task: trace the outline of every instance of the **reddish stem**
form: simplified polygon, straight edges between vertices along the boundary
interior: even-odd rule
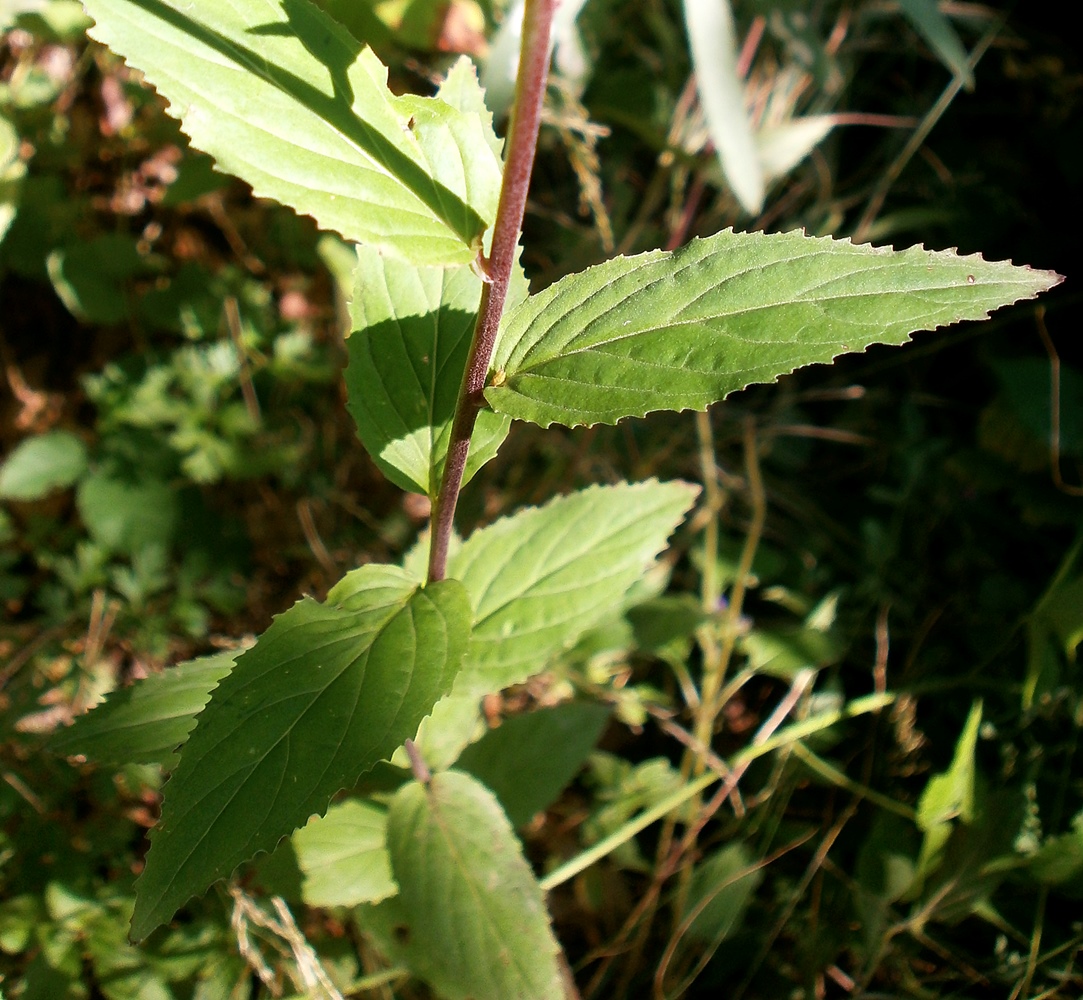
[[[557,0],[526,0],[525,6],[518,76],[507,142],[507,155],[489,259],[480,261],[488,278],[483,286],[478,317],[456,407],[444,471],[434,506],[428,573],[430,583],[445,577],[449,543],[475,421],[484,401],[483,392],[515,260],[536,149],[549,63],[549,35]]]

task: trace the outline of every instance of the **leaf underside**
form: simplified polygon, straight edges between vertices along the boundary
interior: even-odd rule
[[[254,647],[242,655],[214,692],[185,747],[180,763],[166,787],[161,824],[152,834],[146,868],[138,883],[132,935],[137,941],[170,917],[181,904],[261,851],[271,850],[279,839],[326,809],[331,797],[414,734],[422,718],[448,688],[461,659],[469,631],[469,603],[461,585],[450,580],[421,589],[399,569],[371,565],[348,575],[322,605],[306,597],[276,619]]]
[[[843,353],[863,350],[873,343],[902,344],[914,333],[958,321],[982,319],[998,307],[1036,295],[1060,282],[1055,273],[918,247],[896,251],[794,232],[783,234],[739,234],[728,230],[671,252],[655,251],[629,258],[619,257],[564,278],[505,315],[491,367],[503,381],[484,393],[494,411],[545,426],[608,423],[658,410],[701,409],[750,384],[771,381],[804,365],[829,362]]]
[[[552,933],[541,889],[523,856],[521,847],[493,794],[467,774],[451,771],[435,775],[428,786],[410,783],[397,792],[389,811],[388,842],[394,876],[400,887],[399,903],[408,923],[408,963],[447,1000],[505,1000],[512,998],[560,1000],[564,995],[557,959],[559,948]]]
[[[320,227],[420,264],[464,264],[478,256],[482,234],[494,218],[502,168],[491,143],[491,124],[478,111],[460,111],[440,99],[393,95],[387,86],[387,68],[332,18],[305,0],[85,0],[85,8],[96,23],[89,33],[139,69],[166,100],[195,147],[213,155],[220,169],[245,179],[259,196],[271,198],[313,217]]]

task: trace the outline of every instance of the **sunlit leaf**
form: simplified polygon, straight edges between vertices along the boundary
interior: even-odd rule
[[[481,248],[481,235],[494,218],[502,167],[487,140],[485,124],[477,113],[461,113],[437,98],[393,95],[387,86],[387,70],[372,53],[322,10],[305,0],[86,0],[86,9],[96,22],[89,34],[117,51],[158,89],[196,147],[214,156],[220,169],[246,180],[258,195],[274,199],[314,218],[319,226],[420,264],[456,264],[472,262]]]
[[[739,234],[728,230],[706,239],[694,241],[674,253],[654,251],[630,258],[618,257],[560,280],[507,314],[497,342],[486,398],[496,411],[546,426],[608,423],[657,410],[701,409],[750,384],[771,381],[803,365],[826,362],[874,343],[901,344],[915,331],[932,329],[963,319],[981,319],[1000,306],[1036,295],[1060,282],[1054,273],[917,247],[899,252],[800,234]]]
[[[386,845],[387,810],[369,801],[349,800],[330,807],[325,816],[315,818],[294,834],[292,841],[304,879],[302,892],[305,902],[314,906],[352,906],[367,902],[375,902],[393,895],[397,889],[390,872],[390,860]]]
[[[431,766],[449,765],[471,736],[478,703],[483,695],[523,681],[543,669],[553,656],[574,644],[580,634],[618,607],[625,593],[663,549],[667,539],[694,501],[695,488],[683,483],[650,482],[592,487],[500,520],[474,533],[449,559],[448,576],[463,581],[474,609],[474,627],[466,658],[450,694],[420,730],[418,742]]]
[[[952,761],[947,771],[930,778],[918,802],[916,822],[925,835],[917,867],[918,882],[935,868],[951,833],[953,823],[970,824],[975,817],[975,752],[982,715],[982,703],[978,701],[973,705],[957,741]]]

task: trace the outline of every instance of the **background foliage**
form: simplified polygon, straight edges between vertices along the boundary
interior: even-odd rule
[[[657,977],[665,995],[969,997],[1078,996],[1083,815],[1076,746],[1083,709],[1075,652],[1083,632],[1083,571],[1078,554],[1083,427],[1077,296],[1069,283],[1038,313],[1030,306],[890,352],[879,349],[739,394],[698,424],[689,413],[545,435],[520,425],[463,498],[471,524],[598,480],[705,477],[704,442],[717,450],[717,516],[678,537],[664,578],[644,580],[634,608],[592,631],[546,675],[490,701],[492,731],[459,766],[492,787],[543,873],[665,799],[680,783],[681,685],[710,652],[693,640],[735,578],[748,590],[718,753],[738,752],[810,667],[822,670],[837,705],[884,684],[906,695],[873,721],[857,719],[757,760],[699,846],[705,861],[685,885],[687,923],[640,919],[665,828],[654,826],[549,895],[556,928],[585,996],[648,996]],[[299,836],[135,950],[124,938],[162,779],[156,763],[76,767],[41,748],[51,732],[117,686],[266,628],[271,615],[305,592],[321,598],[346,568],[403,557],[428,515],[424,501],[391,488],[355,444],[341,392],[344,247],[211,169],[132,72],[84,36],[87,20],[72,0],[0,0],[0,266],[5,394],[0,397],[0,593],[6,612],[0,644],[0,983],[10,997],[424,996],[424,988],[385,971],[399,948],[371,843],[335,844],[333,827]],[[737,3],[740,37],[760,32],[747,88],[782,149],[762,214],[748,216],[728,190],[688,80],[691,62],[677,3],[590,1],[561,45],[527,223],[524,266],[535,290],[612,252],[642,252],[732,225],[944,246],[1076,274],[1083,71],[1075,48],[1029,10],[947,5],[967,51],[997,30],[966,91],[942,103],[952,52],[932,51],[916,5]],[[426,93],[457,51],[480,52],[503,11],[491,3],[325,3],[390,66],[396,92]],[[499,775],[500,738],[538,747],[554,776],[549,794],[517,802],[515,778]],[[368,884],[364,906],[342,898],[318,875],[347,852]],[[793,161],[793,114],[841,115],[809,156]],[[558,726],[592,735],[557,763],[546,754]],[[388,795],[393,821],[431,830],[416,804]],[[486,796],[470,792],[480,822],[502,829]],[[932,126],[911,158],[903,145],[922,123]],[[565,701],[574,689],[610,710]],[[1058,427],[1060,455],[1050,468],[1051,427]]]

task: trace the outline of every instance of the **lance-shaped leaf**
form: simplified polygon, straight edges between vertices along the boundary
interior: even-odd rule
[[[843,353],[863,350],[873,343],[902,344],[913,331],[928,330],[960,320],[984,319],[992,310],[1052,287],[1061,279],[1051,272],[916,247],[900,252],[793,232],[784,234],[739,234],[728,230],[673,252],[654,251],[630,258],[619,257],[562,279],[508,313],[499,336],[486,396],[495,411],[546,426],[608,423],[657,410],[701,409],[750,384],[771,381],[803,365],[829,362]]]
[[[254,648],[240,656],[199,717],[165,793],[161,823],[153,833],[146,868],[139,881],[131,936],[140,940],[195,895],[327,808],[330,798],[415,733],[419,722],[448,688],[461,659],[469,631],[469,603],[461,584],[451,581],[420,589],[400,569],[371,565],[348,575],[322,604],[306,598],[278,617]]]
[[[408,784],[396,793],[389,810],[388,843],[394,876],[400,887],[399,906],[407,921],[406,956],[411,969],[431,984],[437,993],[448,1000],[506,1000],[523,997],[532,1000],[561,1000],[564,995],[557,957],[559,948],[550,927],[542,893],[508,821],[492,793],[467,774],[451,771],[436,775],[428,785]]]
[[[289,205],[351,241],[368,243],[420,264],[452,264],[473,261],[481,247],[481,236],[495,215],[501,169],[480,114],[459,111],[440,99],[393,95],[387,86],[387,70],[373,54],[319,8],[303,0],[88,0],[84,5],[97,24],[89,32],[138,68],[164,97],[196,147],[213,155],[221,169],[247,180],[257,194]]]
[[[430,766],[449,765],[472,735],[478,700],[486,694],[523,681],[544,668],[557,652],[572,645],[582,633],[619,606],[628,589],[656,557],[695,499],[696,489],[682,482],[649,482],[592,487],[510,516],[474,533],[449,559],[448,575],[463,582],[474,610],[474,625],[466,658],[449,696],[436,706],[432,717],[422,726],[417,740]]]
[[[188,661],[142,679],[130,686],[111,692],[103,703],[75,720],[71,727],[56,734],[48,744],[52,751],[65,755],[81,755],[103,764],[156,763],[169,771],[176,763],[176,749],[184,743],[215,686],[230,671],[239,652],[232,650]]]
[[[432,495],[438,487],[446,457],[455,405],[473,334],[481,292],[481,279],[469,268],[417,267],[391,259],[360,246],[351,309],[352,331],[347,342],[350,360],[346,373],[350,411],[363,444],[385,475],[403,489]],[[487,410],[478,414],[463,482],[495,455],[510,426],[510,419]]]

